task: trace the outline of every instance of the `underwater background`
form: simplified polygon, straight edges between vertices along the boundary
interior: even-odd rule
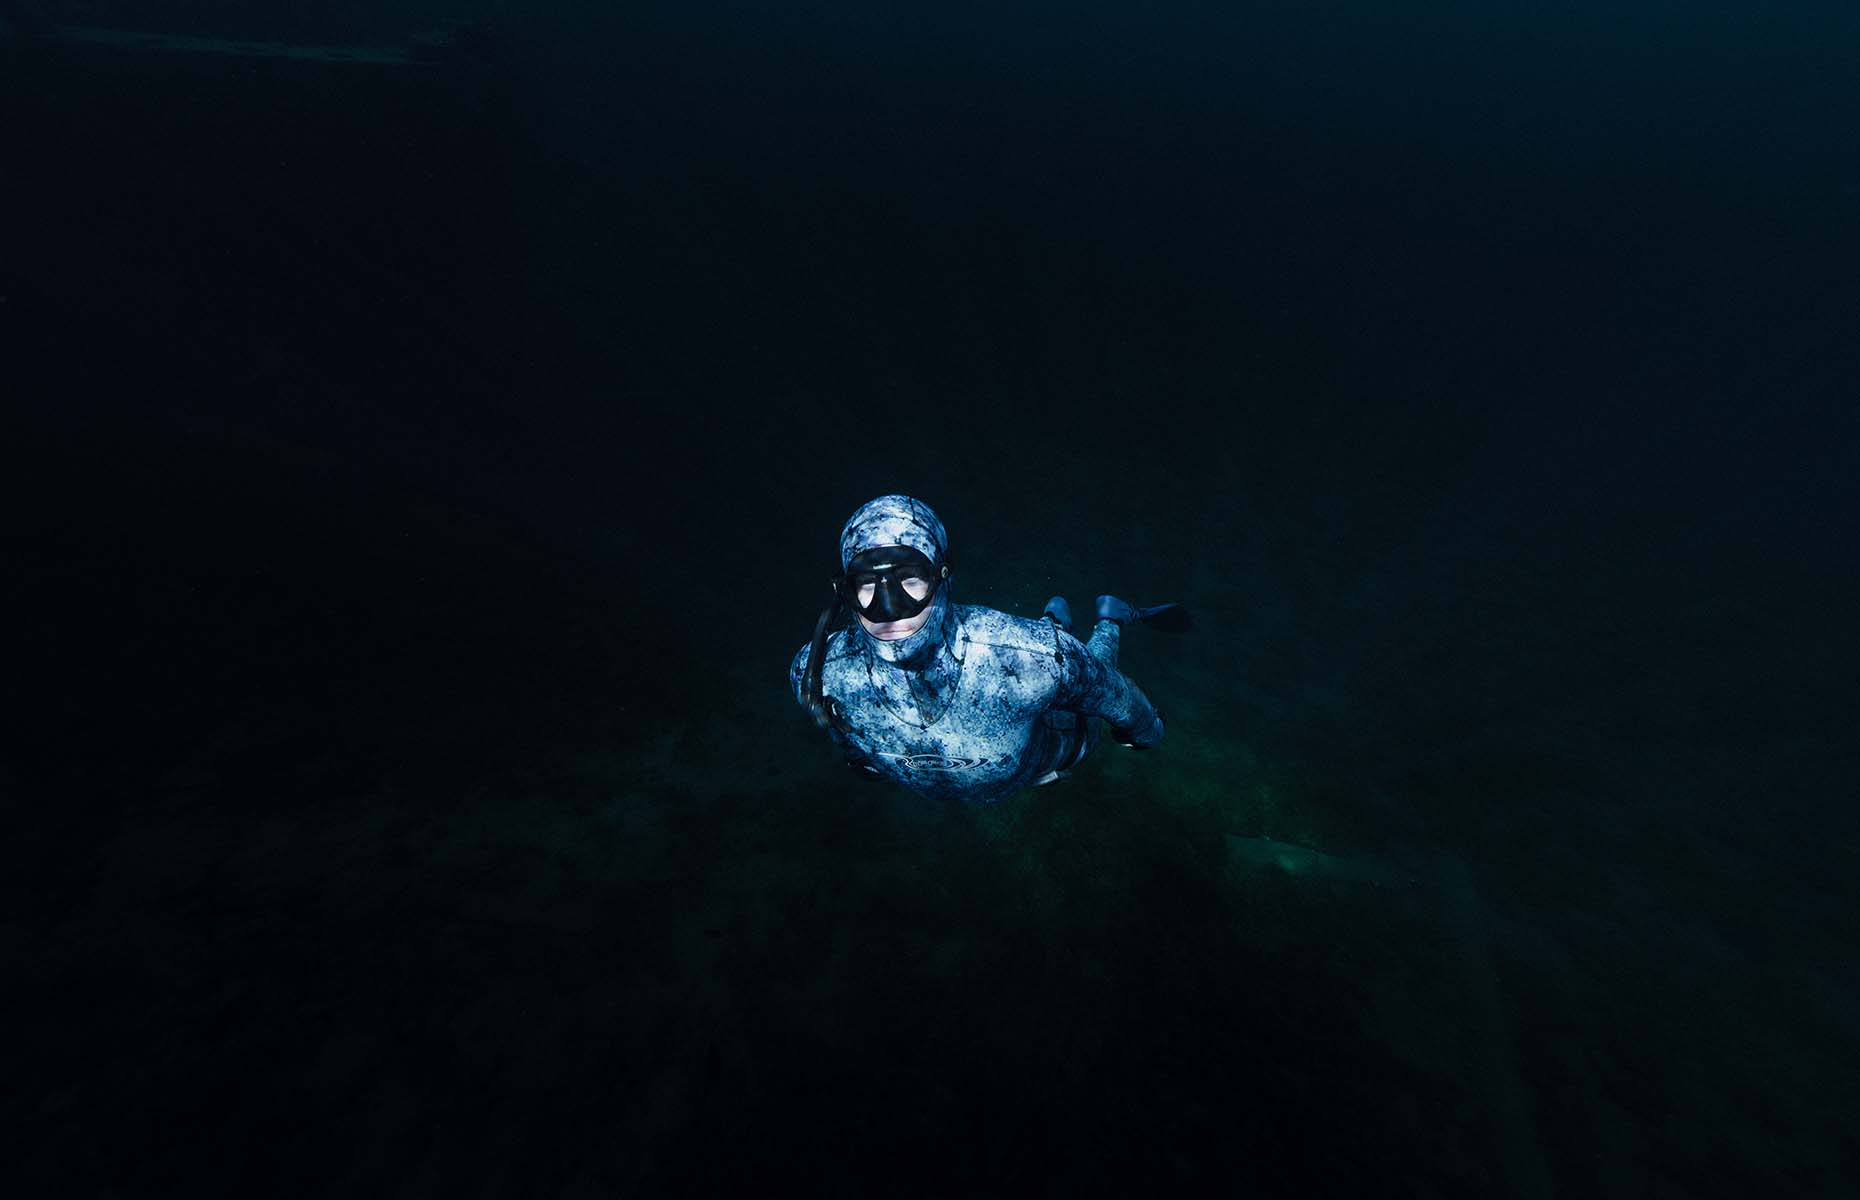
[[[1860,820],[1854,808],[1855,476],[1860,451],[1860,10],[1844,5],[1277,2],[1161,5],[398,4],[12,0],[0,7],[0,129],[5,129],[6,668],[8,1119],[30,1195],[973,1195],[1852,1196],[1860,1185]],[[1067,780],[988,807],[937,806],[848,772],[788,692],[787,664],[813,628],[847,514],[891,490],[925,499],[949,527],[955,599],[1033,617],[1050,594],[1188,603],[1194,633],[1126,632],[1121,665],[1168,716],[1168,740],[1143,755],[1106,743]]]

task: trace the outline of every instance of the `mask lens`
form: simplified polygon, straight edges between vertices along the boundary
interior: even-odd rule
[[[890,622],[909,619],[922,611],[934,596],[940,576],[926,556],[911,547],[891,546],[864,551],[851,561],[841,579],[841,594],[846,603],[873,622]]]

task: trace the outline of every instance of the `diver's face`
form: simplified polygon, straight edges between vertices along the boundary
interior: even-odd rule
[[[859,614],[859,620],[869,634],[877,639],[888,641],[901,640],[917,632],[928,620],[932,609],[927,607],[914,617],[892,622],[874,622]],[[920,601],[930,594],[932,584],[927,580],[915,577],[908,577],[899,582],[902,588],[911,599]],[[869,606],[876,592],[875,584],[865,583],[856,591],[859,607]]]

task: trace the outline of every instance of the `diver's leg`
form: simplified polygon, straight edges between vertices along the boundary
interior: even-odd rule
[[[1097,718],[1072,710],[1055,710],[1048,713],[1045,719],[1054,734],[1053,766],[1033,783],[1038,786],[1065,778],[1095,747],[1100,739],[1100,722]]]
[[[1060,734],[1060,748],[1055,768],[1038,782],[1044,783],[1060,778],[1079,764],[1098,745],[1102,735],[1102,722],[1097,718],[1081,712],[1063,710],[1049,714],[1048,720]],[[1116,621],[1100,620],[1085,645],[1087,652],[1112,672],[1117,670],[1121,630]]]
[[[1112,671],[1117,669],[1121,632],[1121,626],[1118,621],[1100,618],[1085,646],[1090,653]],[[1054,596],[1047,603],[1041,616],[1053,622],[1060,629],[1070,633],[1074,631],[1071,611],[1063,596]]]
[[[1087,652],[1114,673],[1117,669],[1122,629],[1115,621],[1099,620],[1085,645]],[[1076,755],[1068,766],[1074,766],[1091,752],[1100,741],[1103,726],[1099,719],[1080,713],[1078,719],[1083,736]]]
[[[1035,779],[1032,786],[1041,786],[1064,779],[1081,756],[1078,751],[1083,741],[1085,716],[1072,710],[1049,710],[1042,719],[1050,733],[1050,748],[1046,752],[1049,765],[1043,774]]]
[[[1081,736],[1077,750],[1066,767],[1069,771],[1090,754],[1099,742],[1103,723],[1097,718],[1081,713],[1077,715]]]
[[[1118,669],[1118,661],[1121,638],[1121,626],[1115,621],[1101,619],[1097,623],[1086,645],[1086,650],[1109,669],[1114,671]]]

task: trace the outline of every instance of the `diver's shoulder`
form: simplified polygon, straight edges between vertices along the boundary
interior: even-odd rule
[[[1055,652],[1055,626],[1044,618],[1024,618],[981,606],[961,606],[959,611],[963,629],[971,642],[1050,656]]]

